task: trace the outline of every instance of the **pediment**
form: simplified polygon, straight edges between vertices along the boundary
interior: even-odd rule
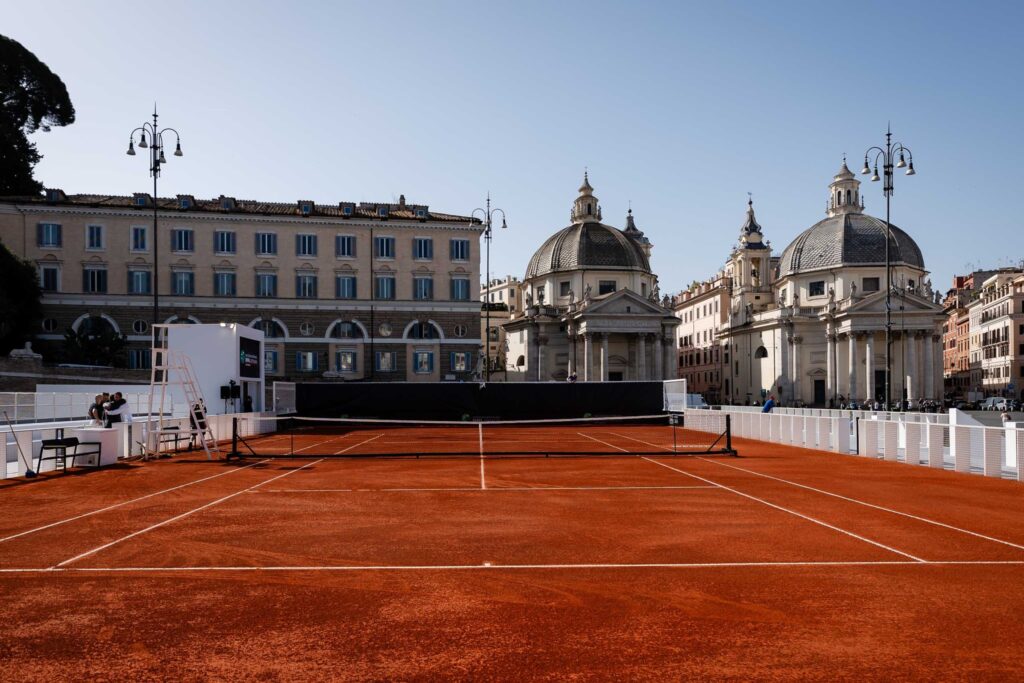
[[[583,311],[583,316],[596,315],[655,315],[662,316],[671,315],[668,311],[657,303],[651,301],[628,289],[623,289],[591,302]]]
[[[930,300],[914,293],[900,293],[891,296],[892,308],[897,311],[902,304],[905,313],[916,312],[923,312],[935,314],[943,313],[942,306],[934,303]],[[885,313],[885,293],[880,291],[865,297],[855,303],[843,312],[850,314],[861,313]]]

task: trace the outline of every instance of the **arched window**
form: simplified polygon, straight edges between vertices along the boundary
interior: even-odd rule
[[[852,194],[851,190],[846,190],[846,203],[850,205],[851,201]]]
[[[522,354],[517,358],[516,365],[517,367],[521,367],[525,366],[525,358]]]
[[[766,348],[764,346],[760,346],[754,353],[754,359],[759,359],[766,358],[768,355]]]
[[[116,334],[117,332],[112,324],[106,319],[100,316],[90,316],[81,321],[78,328],[78,332],[88,337],[98,337],[107,334]]]
[[[256,322],[251,326],[255,328],[259,329],[263,332],[266,338],[283,338],[286,336],[285,331],[279,323],[273,320],[268,320],[264,319]]]
[[[408,333],[408,338],[415,339],[435,339],[440,337],[437,330],[431,322],[420,322],[418,321],[413,324]]]
[[[341,321],[335,323],[331,329],[330,337],[338,339],[354,339],[363,338],[363,333],[359,326],[350,321]]]
[[[587,209],[587,215],[592,215],[592,204],[588,202],[586,205]]]

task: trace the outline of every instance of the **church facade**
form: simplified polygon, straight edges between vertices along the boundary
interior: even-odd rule
[[[885,360],[886,222],[865,214],[859,183],[844,162],[829,187],[827,217],[802,233],[775,258],[750,205],[740,238],[722,273],[728,285],[730,309],[717,338],[724,360],[722,383],[723,401],[738,404],[760,403],[773,394],[781,405],[836,406],[852,402],[884,402],[886,379],[891,383],[891,397],[916,403],[925,399],[939,400],[943,397],[941,331],[944,311],[931,285],[920,248],[908,234],[892,224],[888,238],[892,283],[891,374],[887,379]]]
[[[648,262],[653,245],[636,226],[630,209],[624,231],[602,223],[601,207],[586,174],[571,212],[571,224],[548,238],[531,258],[521,285],[525,308],[504,325],[509,363],[528,381],[562,381],[573,378],[579,381],[646,381],[676,377],[675,331],[679,321],[659,298],[658,281]]]

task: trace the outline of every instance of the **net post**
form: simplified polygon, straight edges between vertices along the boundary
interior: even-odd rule
[[[238,450],[238,417],[232,417],[232,422],[231,451],[226,456],[226,460],[230,460],[233,458],[242,458],[242,454]]]
[[[732,448],[731,433],[731,415],[727,412],[725,416],[726,434],[726,446],[727,452],[731,455],[737,455],[736,451]]]

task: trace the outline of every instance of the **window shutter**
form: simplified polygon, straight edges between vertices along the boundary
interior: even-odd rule
[[[43,224],[37,224],[37,246],[43,246],[43,232],[44,228]]]
[[[455,372],[456,365],[455,352],[451,352],[450,355],[450,368],[452,372]]]

